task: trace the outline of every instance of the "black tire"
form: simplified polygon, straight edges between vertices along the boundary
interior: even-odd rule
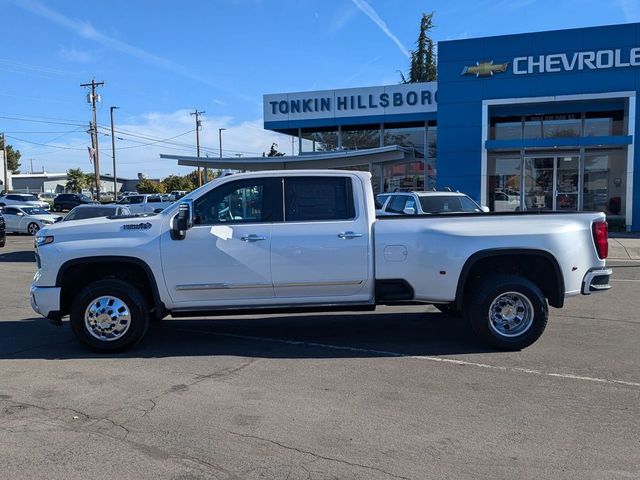
[[[112,353],[127,350],[143,338],[149,326],[149,311],[144,296],[136,287],[125,281],[109,279],[95,281],[82,289],[72,302],[70,313],[70,321],[73,332],[80,341],[92,350],[101,353]],[[115,298],[123,303],[128,308],[128,326],[121,336],[112,339],[100,338],[91,333],[91,329],[87,325],[85,321],[85,314],[91,305],[95,305],[99,298],[105,296]],[[110,308],[105,303],[104,308]]]
[[[522,277],[511,275],[497,275],[489,278],[480,286],[477,292],[471,294],[470,299],[463,309],[474,331],[481,341],[493,347],[505,350],[518,350],[526,348],[535,342],[542,334],[546,327],[548,319],[548,307],[542,291],[532,282]],[[521,323],[517,321],[522,317]],[[493,323],[490,318],[494,319]]]
[[[57,212],[62,212],[62,208],[61,205],[57,204],[58,205],[54,205],[53,210]]]
[[[37,223],[33,222],[27,226],[27,233],[30,235],[35,236],[40,229],[40,227]]]

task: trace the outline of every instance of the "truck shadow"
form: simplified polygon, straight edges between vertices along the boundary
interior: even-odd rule
[[[35,257],[35,253],[32,249],[31,251],[16,251],[5,253],[0,254],[0,263],[17,263],[15,262],[24,263],[30,263],[36,261]]]
[[[465,321],[433,312],[386,312],[380,313],[356,314],[347,313],[320,315],[278,315],[249,318],[243,317],[212,319],[168,319],[152,324],[145,338],[137,345],[123,353],[106,355],[93,353],[85,348],[75,339],[67,322],[58,328],[42,318],[0,322],[0,359],[63,359],[86,358],[153,358],[195,356],[236,356],[262,358],[347,358],[421,356],[479,353],[491,351],[478,342]]]

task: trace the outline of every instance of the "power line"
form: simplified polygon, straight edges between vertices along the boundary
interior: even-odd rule
[[[84,150],[84,148],[78,148],[71,146],[72,147],[67,147],[41,143],[31,141],[17,137],[8,135],[5,136],[8,138],[12,138],[12,139],[31,144],[40,146],[69,150]]]

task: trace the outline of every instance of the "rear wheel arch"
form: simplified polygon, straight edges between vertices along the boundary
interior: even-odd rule
[[[156,280],[151,269],[145,261],[134,257],[118,256],[102,256],[70,260],[64,263],[59,269],[56,280],[56,286],[61,288],[61,311],[63,315],[69,313],[73,299],[82,287],[97,280],[106,279],[116,279],[128,282],[135,286],[143,293],[149,309],[153,311],[152,315],[158,319],[166,316],[167,312],[166,308],[160,297]]]
[[[559,264],[553,255],[547,251],[534,249],[490,249],[477,252],[470,256],[465,263],[460,274],[456,291],[455,306],[457,310],[463,310],[463,306],[468,298],[469,294],[476,288],[481,278],[497,273],[521,276],[533,282],[542,290],[550,305],[557,308],[562,308],[564,301],[564,279]]]

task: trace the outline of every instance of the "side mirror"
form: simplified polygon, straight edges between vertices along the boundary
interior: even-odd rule
[[[404,214],[409,215],[415,215],[416,213],[416,211],[414,207],[405,207],[403,211]]]
[[[481,206],[481,210],[486,213],[490,212],[490,208],[487,206]]]
[[[178,213],[174,218],[171,232],[172,234],[172,238],[176,240],[183,240],[186,236],[186,231],[193,226],[193,201],[192,199],[180,202],[178,209]]]
[[[58,217],[57,217],[55,221],[56,223],[62,221],[64,217],[60,216]]]

